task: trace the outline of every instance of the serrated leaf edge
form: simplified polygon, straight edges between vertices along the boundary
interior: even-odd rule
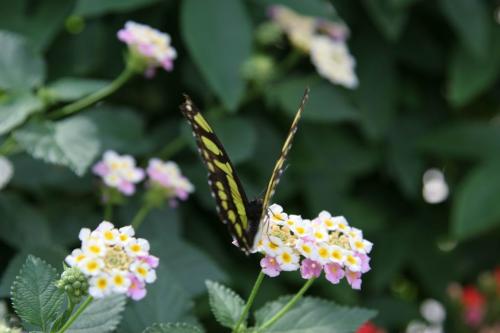
[[[209,280],[206,280],[205,283],[206,286],[208,291],[210,290],[210,286],[212,286],[216,289],[222,290],[223,291],[227,293],[232,297],[233,297],[238,301],[240,301],[243,307],[245,303],[242,297],[235,292],[231,289],[218,282]],[[221,315],[217,308],[214,304],[215,304],[210,292],[208,292],[209,296],[209,304],[212,312],[217,322],[222,325],[226,327],[226,323],[223,323],[220,319]],[[246,317],[245,320],[247,319]]]
[[[151,326],[147,328],[143,331],[143,333],[147,333],[152,332],[153,329],[160,328],[162,329],[167,328],[165,329],[174,328],[186,328],[191,329],[195,332],[200,333],[204,332],[198,327],[190,324],[184,323],[156,323]]]

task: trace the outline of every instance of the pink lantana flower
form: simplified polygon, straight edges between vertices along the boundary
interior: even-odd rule
[[[305,259],[302,261],[301,268],[301,274],[302,278],[307,279],[309,279],[319,277],[322,271],[323,267],[319,262],[309,259]]]
[[[270,256],[265,256],[267,257],[262,258],[260,262],[260,264],[262,268],[262,272],[268,276],[271,277],[275,277],[279,275],[281,271],[280,265],[279,264],[275,258]]]
[[[144,179],[144,171],[140,168],[136,167],[135,159],[131,156],[127,155],[119,155],[113,151],[106,151],[103,156],[102,160],[95,164],[92,170],[94,174],[101,177],[105,185],[112,188],[115,188],[125,195],[129,196],[135,193],[135,185]]]
[[[324,266],[325,275],[327,280],[333,284],[338,284],[343,277],[345,276],[345,272],[342,267],[338,264],[334,263],[331,263]]]
[[[147,170],[147,174],[149,178],[149,184],[156,189],[160,190],[165,197],[169,200],[172,206],[176,205],[178,200],[186,200],[190,193],[194,192],[194,187],[190,181],[182,174],[180,169],[176,163],[171,161],[164,162],[158,158],[154,158],[149,161]]]
[[[360,290],[361,288],[362,281],[361,278],[361,272],[354,272],[347,269],[345,275],[346,273],[346,278],[349,284],[353,289]]]
[[[144,282],[143,282],[134,275],[130,273],[129,277],[131,282],[130,286],[127,291],[127,296],[136,301],[140,300],[145,297],[147,292],[146,287]]]
[[[173,70],[173,62],[177,56],[177,52],[171,45],[171,38],[169,34],[161,32],[146,25],[128,21],[123,29],[119,30],[117,34],[118,39],[126,43],[130,50],[133,58],[139,62],[138,70],[144,70],[145,76],[149,78],[154,76],[157,68],[162,68],[167,71]]]

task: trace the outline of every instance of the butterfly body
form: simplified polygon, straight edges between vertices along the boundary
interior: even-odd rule
[[[217,207],[218,214],[222,222],[226,224],[238,247],[248,254],[254,251],[255,241],[262,229],[269,204],[280,177],[285,167],[285,161],[291,146],[292,139],[296,131],[303,108],[308,95],[307,89],[281,151],[263,197],[248,201],[246,194],[226,151],[211,127],[188,96],[185,96],[185,101],[180,108],[191,127],[201,156],[208,170],[208,182]]]

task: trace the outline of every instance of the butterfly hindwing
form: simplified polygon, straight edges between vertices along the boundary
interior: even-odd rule
[[[181,111],[188,121],[192,129],[201,156],[209,172],[209,184],[213,195],[216,201],[218,213],[221,220],[227,225],[230,232],[238,243],[239,247],[248,252],[252,248],[253,236],[249,231],[257,229],[250,224],[258,223],[258,219],[252,218],[248,213],[249,202],[240,181],[232,164],[224,148],[218,139],[211,127],[188,96],[185,96],[186,100],[181,106]]]
[[[271,199],[280,180],[280,178],[285,168],[285,163],[289,152],[291,148],[293,139],[297,130],[299,121],[309,96],[309,89],[307,88],[303,96],[298,110],[296,113],[285,141],[282,147],[279,158],[275,164],[271,177],[269,181],[262,201],[262,206],[261,219],[262,221],[267,213],[267,208],[269,207]]]

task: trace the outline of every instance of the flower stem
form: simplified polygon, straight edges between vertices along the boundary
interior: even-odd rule
[[[151,204],[145,203],[139,210],[134,217],[131,223],[132,227],[137,231],[137,230],[140,226],[150,211],[153,207]]]
[[[259,332],[268,328],[271,326],[283,316],[299,301],[315,280],[316,279],[312,278],[307,281],[302,287],[299,291],[281,310],[277,312],[274,316],[259,327],[256,332]]]
[[[63,326],[57,333],[62,333],[66,331],[74,322],[84,311],[90,304],[93,300],[93,296],[88,296],[87,298],[77,310],[68,320]]]
[[[260,272],[253,287],[247,302],[239,319],[232,332],[235,333],[239,332],[241,326],[247,317],[251,307],[252,306],[258,291],[260,287],[265,276],[263,272],[261,270]]]
[[[69,115],[77,112],[92,105],[110,95],[116,91],[126,83],[135,73],[128,65],[117,78],[108,85],[100,90],[83,98],[54,111],[49,117],[53,119],[58,119]]]
[[[109,221],[113,220],[112,219],[113,213],[113,207],[112,203],[108,200],[105,204],[104,209],[104,220]]]

